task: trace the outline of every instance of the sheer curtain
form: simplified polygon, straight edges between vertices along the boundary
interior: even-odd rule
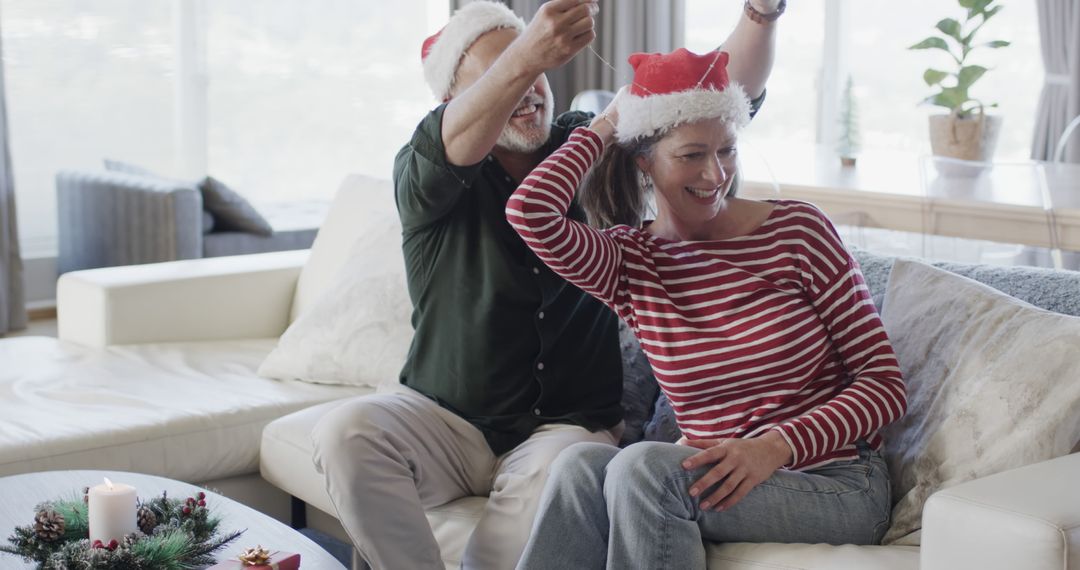
[[[8,105],[6,101],[3,78],[3,46],[0,44],[0,336],[12,330],[26,328],[26,294],[23,288],[23,260],[18,254],[18,229],[15,222],[15,182],[11,173],[11,150],[8,144]]]
[[[576,93],[587,89],[600,89],[615,90],[629,82],[632,72],[626,60],[632,52],[667,52],[683,45],[683,21],[685,9],[684,0],[600,0],[600,11],[596,29],[597,37],[592,44],[592,50],[586,49],[565,65],[549,72],[548,76],[555,98],[557,112],[565,111]],[[528,23],[545,0],[502,0]],[[471,0],[452,0],[452,8],[456,10]],[[602,63],[600,56],[614,66],[617,72]]]
[[[1035,159],[1052,160],[1056,144],[1067,124],[1080,113],[1080,3],[1075,0],[1037,0],[1040,35],[1044,65],[1046,74],[1038,109],[1031,157]],[[1080,136],[1073,136],[1064,156],[1064,161],[1080,163]]]
[[[3,50],[0,44],[0,334],[26,327],[25,295],[23,281],[23,269],[20,255],[16,219],[14,185],[11,164],[3,67]]]

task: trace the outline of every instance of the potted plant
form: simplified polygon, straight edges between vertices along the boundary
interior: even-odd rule
[[[988,20],[1004,7],[996,4],[997,0],[958,0],[960,6],[967,11],[963,22],[953,18],[942,19],[935,26],[938,33],[908,48],[914,50],[936,49],[946,52],[953,62],[948,70],[929,68],[923,74],[924,83],[937,90],[923,102],[949,109],[947,114],[934,115],[929,118],[932,151],[934,155],[974,161],[988,161],[992,155],[1000,131],[1001,117],[987,114],[986,109],[998,105],[985,103],[969,94],[970,89],[987,71],[986,67],[969,63],[969,57],[975,50],[1001,48],[1009,45],[1009,41],[997,40],[975,43],[975,36]]]
[[[836,143],[836,150],[841,160],[841,165],[845,167],[853,167],[856,163],[856,158],[860,148],[860,140],[858,118],[858,111],[854,93],[853,77],[848,76],[845,88],[842,94],[840,105],[839,134]]]

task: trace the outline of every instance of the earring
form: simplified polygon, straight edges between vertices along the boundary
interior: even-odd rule
[[[642,170],[638,174],[638,180],[639,186],[647,192],[653,192],[653,182],[649,174]]]

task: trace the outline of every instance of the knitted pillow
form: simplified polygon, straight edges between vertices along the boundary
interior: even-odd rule
[[[986,264],[972,264],[938,261],[931,261],[931,265],[985,284],[1010,296],[1032,304],[1043,309],[1067,315],[1080,316],[1080,272],[1023,266],[1002,266]],[[913,258],[901,258],[879,254],[863,249],[852,247],[852,253],[859,263],[875,304],[880,311],[885,296],[890,272],[896,259],[917,260]]]

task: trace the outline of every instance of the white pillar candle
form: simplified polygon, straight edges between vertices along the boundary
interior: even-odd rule
[[[137,530],[137,500],[135,487],[129,485],[113,483],[105,477],[105,483],[93,487],[89,490],[88,513],[89,538],[92,544],[96,539],[107,545],[112,540],[120,541],[127,535]]]

